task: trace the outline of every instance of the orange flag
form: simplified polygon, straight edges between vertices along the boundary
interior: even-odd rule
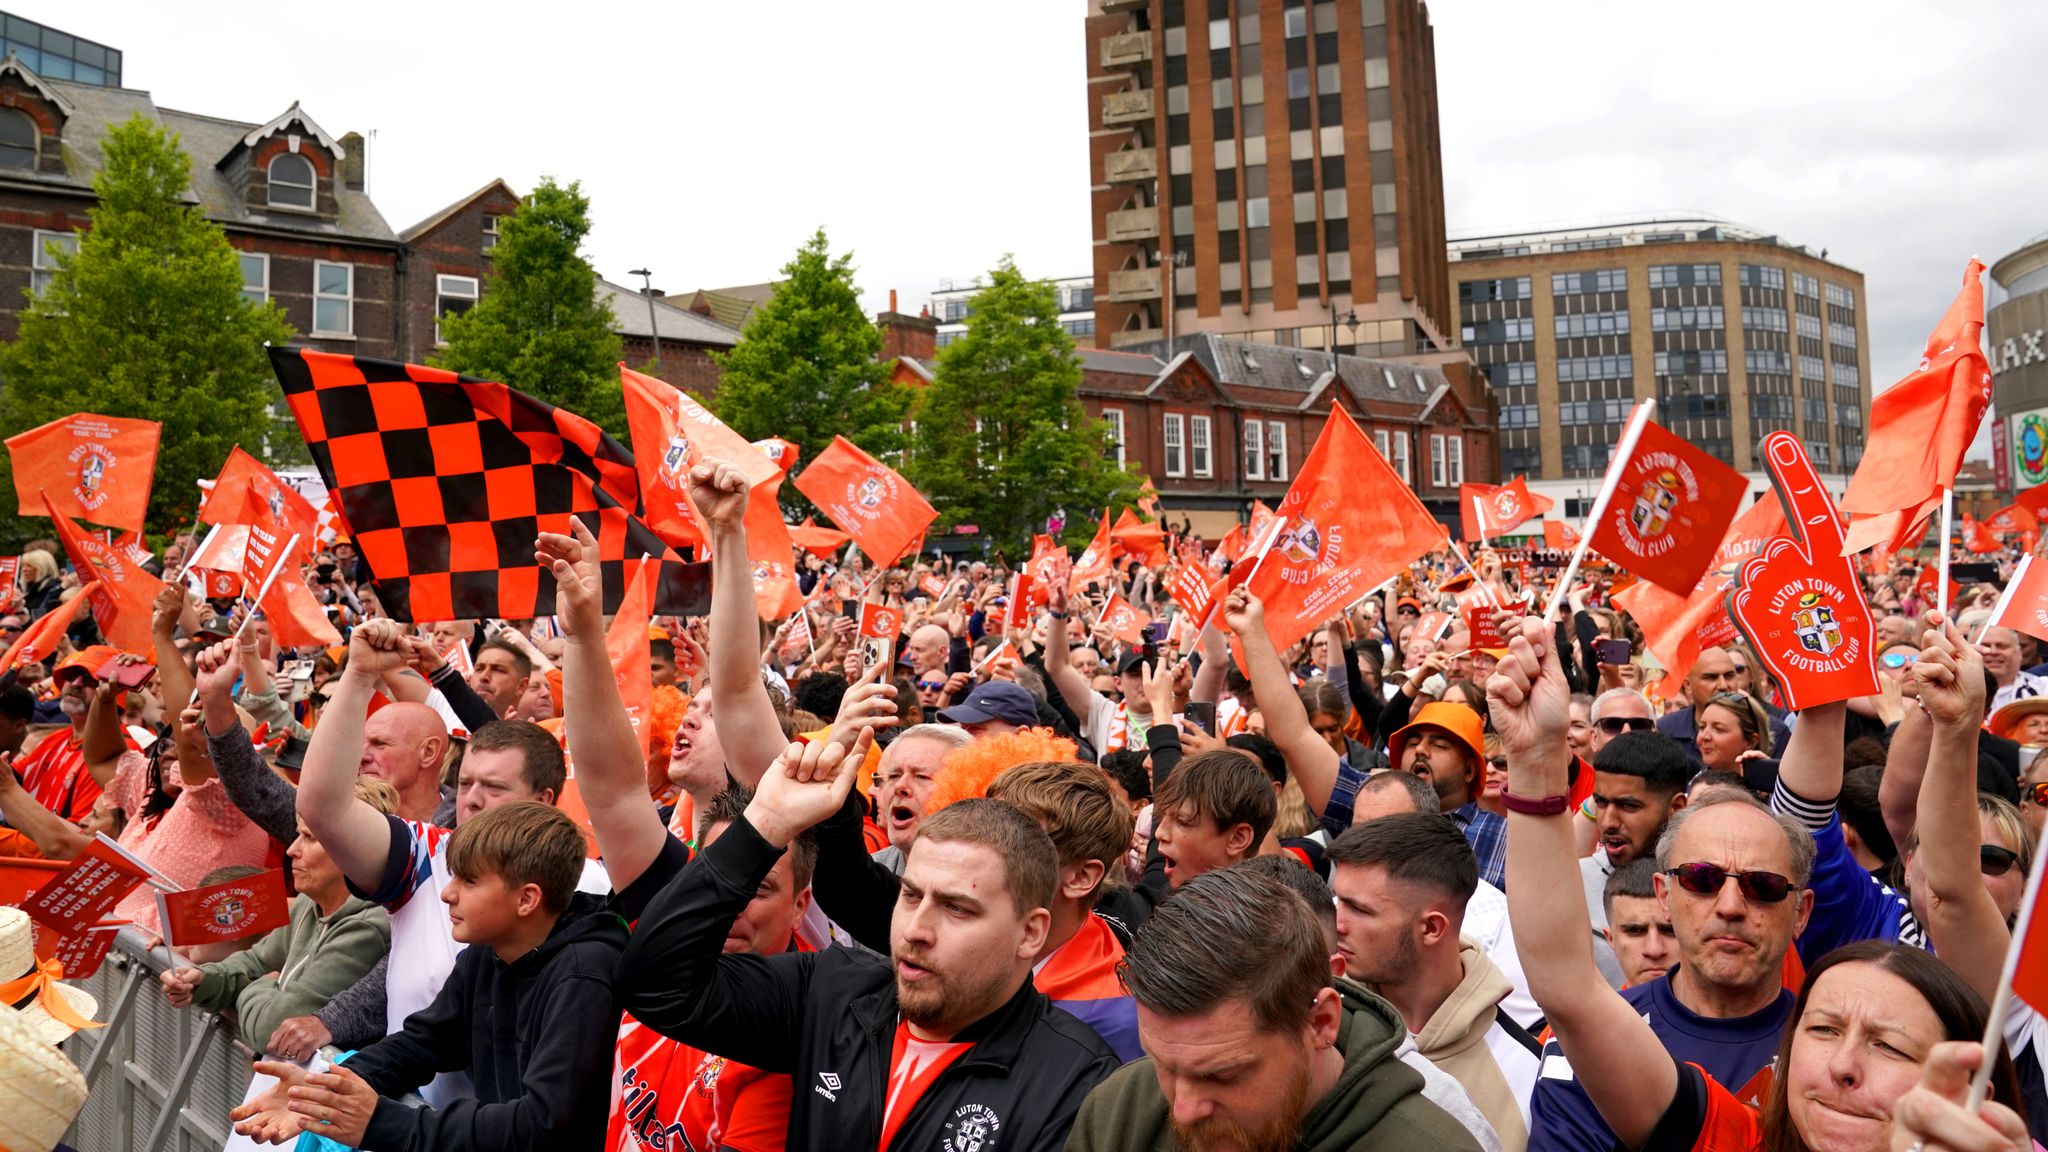
[[[1074,562],[1070,578],[1070,590],[1077,592],[1094,582],[1114,583],[1112,527],[1106,507],[1096,533],[1088,546]]]
[[[1613,595],[1614,603],[1629,613],[1643,630],[1647,648],[1670,672],[1658,686],[1660,696],[1674,691],[1703,649],[1732,641],[1738,635],[1726,613],[1722,595],[1742,563],[1760,552],[1764,544],[1787,529],[1784,515],[1776,500],[1759,500],[1735,520],[1724,536],[1709,567],[1689,595],[1675,593],[1642,580]]]
[[[813,517],[806,517],[801,525],[788,529],[790,537],[795,545],[822,559],[830,559],[852,539],[846,533],[816,525]]]
[[[1143,483],[1137,503],[1139,509],[1149,518],[1156,520],[1160,517],[1159,498],[1151,479],[1147,477]]]
[[[1966,513],[1962,518],[1960,535],[1963,547],[1968,551],[1979,554],[1997,552],[2001,547],[2000,542],[1987,527]]]
[[[35,492],[39,487],[62,514],[109,526],[139,531],[144,526],[161,430],[158,422],[77,413],[10,437],[5,442],[11,458],[18,498],[18,515],[43,515]]]
[[[63,635],[75,620],[80,609],[92,601],[101,591],[100,581],[92,581],[84,586],[78,595],[60,603],[50,611],[30,624],[0,658],[0,674],[26,663],[43,661],[55,651]]]
[[[2042,870],[2037,868],[2029,878],[2022,900],[2023,911],[2015,925],[2014,939],[2009,946],[2017,950],[2018,956],[2008,959],[2006,970],[2013,973],[2013,989],[2016,996],[2039,1012],[2048,1012],[2048,911],[2041,907],[2048,898],[2043,896]]]
[[[777,500],[784,470],[697,402],[668,383],[621,366],[622,385],[647,525],[672,546],[693,545],[708,551],[709,536],[688,496],[688,471],[697,465],[713,458],[736,466],[746,475],[750,488],[745,520],[756,588],[757,614],[765,620],[782,619],[803,602],[796,584],[792,539]]]
[[[2014,504],[2000,509],[1982,523],[1990,530],[2001,535],[2040,531],[2039,518],[2030,510],[2021,504]]]
[[[1569,523],[1559,520],[1545,520],[1543,523],[1545,547],[1554,550],[1568,550],[1576,547],[1580,537],[1579,531]]]
[[[300,537],[299,548],[311,552],[317,545],[320,529],[319,514],[312,504],[259,460],[238,447],[234,447],[197,514],[200,521],[211,524],[265,525]]]
[[[1027,562],[1026,570],[1032,578],[1033,606],[1048,602],[1047,590],[1053,582],[1059,564],[1068,558],[1068,550],[1048,536],[1037,534],[1034,538],[1032,558]]]
[[[1276,647],[1283,650],[1375,587],[1391,579],[1417,558],[1443,545],[1446,532],[1421,505],[1410,486],[1401,481],[1348,414],[1335,406],[1276,514],[1285,526],[1248,581],[1250,588],[1264,603],[1266,628]]]
[[[2035,556],[2030,555],[2022,558],[2014,572],[1990,622],[1992,626],[2009,627],[2036,637],[2048,639],[2048,563],[2043,564],[2040,571],[2034,571]]]
[[[643,562],[632,565],[635,570],[628,580],[624,598],[607,628],[606,647],[623,702],[644,756],[650,750],[653,733],[651,714],[653,690],[650,657],[650,627],[652,612],[651,564]]]
[[[81,532],[68,516],[59,511],[45,494],[45,514],[52,518],[68,556],[83,578],[89,574],[99,586],[89,600],[97,625],[110,644],[125,651],[140,654],[152,653],[151,628],[154,601],[165,585],[104,540]]]
[[[1531,518],[1545,513],[1553,507],[1555,501],[1528,491],[1526,477],[1518,476],[1506,485],[1498,487],[1475,483],[1460,484],[1460,510],[1462,534],[1465,542],[1477,542],[1485,538],[1505,534]]]
[[[751,445],[786,473],[799,459],[799,446],[778,436],[765,439],[753,441]]]
[[[271,626],[276,643],[284,647],[331,646],[342,642],[340,634],[302,578],[298,557],[304,554],[305,544],[293,545],[291,555],[280,557],[279,552],[289,541],[261,526],[248,526],[241,576],[244,592],[258,596],[257,606]],[[275,576],[265,583],[274,569]]]
[[[1155,566],[1166,562],[1165,533],[1161,527],[1141,521],[1131,508],[1125,508],[1110,532],[1114,552],[1138,558],[1148,566]]]
[[[1715,548],[1739,510],[1748,486],[1741,474],[1655,423],[1644,423],[1631,459],[1620,462],[1614,473],[1615,487],[1600,523],[1593,526],[1589,546],[1619,566],[1652,583],[1682,594],[1695,587],[1713,560]]]
[[[161,895],[165,939],[174,946],[185,947],[228,942],[268,932],[289,923],[289,901],[281,868],[204,887]]]
[[[1113,591],[1101,611],[1100,622],[1108,627],[1115,638],[1127,644],[1136,645],[1143,643],[1144,629],[1150,622],[1146,614],[1136,609],[1125,600],[1121,594]]]
[[[1957,471],[1991,401],[1991,374],[1980,344],[1984,313],[1981,263],[1973,258],[1966,267],[1961,289],[1930,336],[1917,369],[1873,399],[1866,451],[1843,496],[1842,508],[1853,520],[1843,546],[1851,553],[1891,540],[1896,551],[1904,534],[1941,505],[1941,490],[1953,486]]]
[[[917,545],[938,514],[919,492],[896,472],[840,435],[797,478],[794,485],[840,528],[881,568],[891,566]]]

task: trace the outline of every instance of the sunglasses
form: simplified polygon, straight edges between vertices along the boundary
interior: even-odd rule
[[[2029,802],[2038,807],[2048,808],[2048,781],[2022,787],[2022,799]]]
[[[1916,653],[1904,651],[1894,651],[1883,654],[1880,658],[1881,665],[1889,669],[1898,669],[1914,662],[1917,657]]]
[[[1775,904],[1784,901],[1792,891],[1792,881],[1783,875],[1766,871],[1730,871],[1712,863],[1696,862],[1675,866],[1665,871],[1682,888],[1691,893],[1704,896],[1717,896],[1731,877],[1735,879],[1744,898],[1759,903]]]
[[[1638,717],[1606,717],[1594,722],[1601,732],[1611,737],[1616,736],[1626,731],[1651,731],[1655,725],[1651,719]]]
[[[945,681],[937,681],[919,680],[916,685],[919,690],[932,691],[942,689],[945,685]]]
[[[2019,858],[2016,852],[1998,845],[1980,845],[1980,870],[1983,875],[1992,877],[2003,876],[2013,868]]]

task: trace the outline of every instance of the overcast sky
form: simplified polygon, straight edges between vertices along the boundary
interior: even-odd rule
[[[233,18],[201,17],[191,6],[87,0],[15,0],[8,9],[125,50],[126,85],[151,91],[161,106],[261,123],[298,98],[329,133],[375,130],[371,190],[393,228],[403,228],[500,175],[523,191],[543,174],[581,180],[595,203],[590,257],[611,280],[644,265],[667,291],[768,280],[816,225],[856,258],[861,286],[876,309],[894,287],[912,312],[944,278],[966,282],[1009,252],[1029,275],[1064,276],[1089,270],[1082,0],[782,0],[778,2],[468,6],[425,3],[261,8]],[[2022,0],[1935,5],[1894,0],[1689,3],[1574,0],[1443,0],[1433,5],[1448,217],[1452,235],[1657,213],[1707,212],[1806,244],[1865,274],[1874,379],[1881,388],[1910,368],[1973,253],[1990,262],[2048,228],[2040,50],[2048,44],[2048,4]]]

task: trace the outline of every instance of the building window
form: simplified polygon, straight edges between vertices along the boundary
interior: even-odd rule
[[[1430,458],[1431,481],[1433,485],[1440,488],[1445,486],[1447,481],[1447,451],[1445,445],[1445,437],[1441,435],[1430,435]]]
[[[1695,264],[1691,265],[1652,265],[1649,270],[1649,285],[1652,289],[1700,286],[1717,286],[1721,284],[1721,270],[1719,264]]]
[[[1278,421],[1270,421],[1267,425],[1266,447],[1267,457],[1266,475],[1269,480],[1282,481],[1288,479],[1288,446],[1286,425]]]
[[[33,252],[31,286],[33,294],[39,296],[47,289],[56,271],[59,253],[76,255],[79,236],[74,232],[54,232],[38,230],[33,232]]]
[[[39,132],[33,119],[19,109],[0,109],[0,168],[11,169],[34,170],[38,162]]]
[[[1784,270],[1780,267],[1749,265],[1740,265],[1739,275],[1741,284],[1750,287],[1782,290],[1785,286]]]
[[[1182,477],[1186,475],[1186,465],[1183,439],[1184,417],[1178,414],[1165,414],[1163,426],[1163,439],[1165,455],[1165,472],[1168,477]]]
[[[1404,483],[1411,482],[1408,435],[1405,431],[1376,430],[1374,434],[1375,444],[1382,455],[1391,465]]]
[[[1464,483],[1463,456],[1463,442],[1461,436],[1448,436],[1445,441],[1447,452],[1447,484],[1458,485]]]
[[[1803,274],[1794,272],[1793,277],[1794,291],[1796,295],[1808,297],[1818,297],[1820,293],[1819,283],[1816,278]]]
[[[1211,418],[1206,416],[1191,416],[1189,428],[1189,442],[1193,476],[1205,478],[1213,476],[1211,452]]]
[[[481,250],[487,258],[491,255],[498,242],[500,235],[499,227],[502,217],[497,215],[487,215],[483,217]]]
[[[1723,305],[1696,306],[1665,308],[1652,308],[1652,331],[1697,330],[1721,330],[1725,325],[1725,314]]]
[[[1264,480],[1265,474],[1264,422],[1259,420],[1248,420],[1245,425],[1244,461],[1246,478],[1252,480]]]
[[[1104,408],[1101,414],[1108,431],[1105,455],[1116,463],[1120,470],[1125,464],[1125,411],[1119,408]]]
[[[1555,337],[1562,338],[1628,334],[1629,330],[1629,313],[1625,311],[1600,312],[1557,315],[1554,320]],[[1534,322],[1525,320],[1524,325]]]
[[[439,321],[441,317],[467,312],[476,302],[479,296],[479,280],[474,277],[451,275],[437,275],[437,317],[435,329],[435,340],[437,345],[444,344]]]
[[[1827,304],[1849,310],[1853,310],[1855,306],[1855,296],[1852,290],[1835,284],[1827,284],[1825,292]]]
[[[1588,272],[1558,273],[1552,275],[1553,295],[1560,295],[1615,291],[1627,291],[1627,269],[1608,269]]]
[[[243,280],[242,295],[260,306],[269,300],[268,254],[240,252],[239,257]]]
[[[304,157],[287,151],[274,157],[268,165],[268,202],[269,206],[311,210],[316,207],[314,166]]]
[[[352,336],[353,265],[315,261],[314,335]]]

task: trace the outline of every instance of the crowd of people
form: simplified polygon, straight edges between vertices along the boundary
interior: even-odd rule
[[[1261,599],[1238,586],[1203,629],[1168,594],[1181,565],[1229,566],[1187,539],[1080,581],[1055,560],[1020,605],[1022,562],[920,556],[878,571],[856,553],[803,559],[797,617],[761,622],[747,544],[748,481],[736,467],[707,463],[688,477],[713,555],[709,615],[649,621],[648,706],[630,710],[608,639],[598,544],[583,527],[534,540],[532,563],[554,581],[556,615],[542,620],[397,623],[345,537],[306,557],[304,580],[346,639],[330,649],[281,649],[261,614],[173,583],[155,605],[149,652],[117,652],[82,613],[52,659],[16,669],[0,692],[0,855],[70,861],[103,834],[184,888],[282,867],[294,893],[287,925],[245,941],[177,951],[159,979],[167,1003],[225,1014],[253,1058],[248,1095],[229,1117],[238,1140],[367,1149],[954,1149],[1202,1150],[2025,1149],[2048,1130],[2048,1023],[2012,998],[1995,1053],[1980,1048],[2048,801],[2048,653],[2036,638],[1988,624],[1995,583],[1930,604],[1911,557],[1867,575],[1880,693],[1788,713],[1757,656],[1736,640],[1662,668],[1597,565],[1555,621],[1504,608],[1485,622],[1460,613],[1474,585],[1495,605],[1542,604],[1550,569],[1435,553],[1284,650],[1269,638]],[[26,549],[0,644],[81,592],[56,543]],[[49,976],[5,986],[48,1044],[90,1022],[51,1016]],[[155,943],[168,932],[146,887],[116,910]],[[899,638],[860,636],[864,602],[901,610]],[[151,565],[176,574],[194,542],[180,536]],[[1969,1078],[1990,1061],[1990,1103],[1969,1107]],[[1114,598],[1150,620],[1130,631],[1107,618]]]

